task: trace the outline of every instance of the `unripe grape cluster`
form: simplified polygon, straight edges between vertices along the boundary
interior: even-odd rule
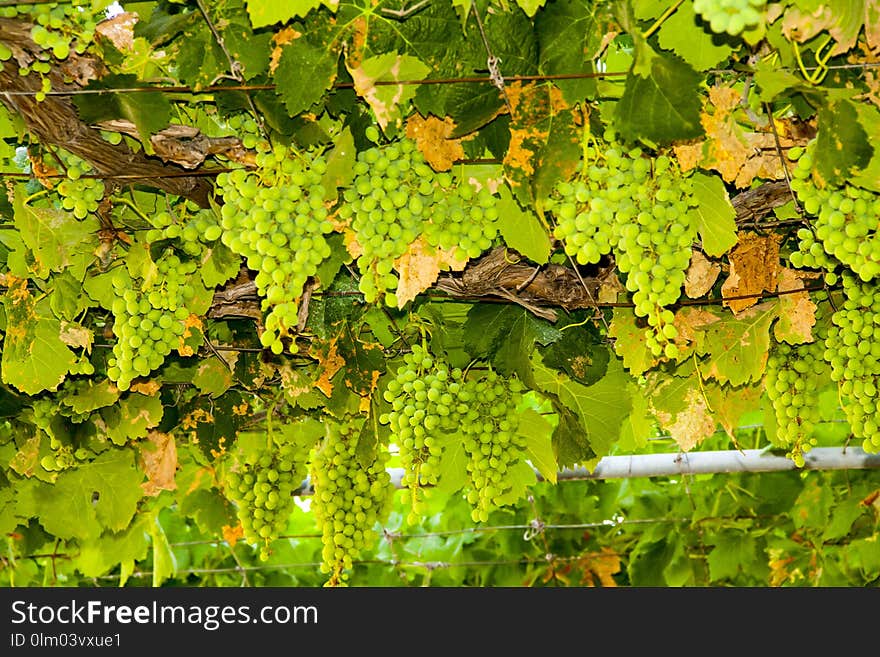
[[[181,250],[187,255],[197,258],[203,255],[207,245],[219,239],[222,235],[222,228],[216,221],[215,215],[209,210],[198,211],[192,216],[182,221],[171,212],[166,210],[157,213],[150,218],[154,227],[146,232],[145,237],[146,241],[151,243],[166,239],[176,239]]]
[[[510,487],[504,483],[509,467],[524,457],[525,441],[518,434],[517,406],[521,400],[523,386],[517,379],[506,379],[492,369],[478,376],[470,375],[434,356],[423,346],[415,344],[387,386],[384,397],[391,405],[391,410],[379,418],[381,423],[390,425],[391,433],[390,441],[398,447],[401,466],[404,471],[402,482],[411,492],[411,510],[406,520],[414,525],[426,508],[424,487],[438,485],[445,440],[461,441],[468,459],[468,497],[474,521],[485,521],[492,508],[516,500],[504,498]]]
[[[767,0],[694,0],[693,7],[695,12],[708,23],[712,31],[719,34],[726,33],[732,36],[737,36],[745,30],[758,24],[761,20]]]
[[[586,147],[575,180],[558,183],[546,205],[556,219],[555,237],[561,241],[567,254],[583,265],[597,263],[602,256],[613,253],[619,270],[627,275],[626,286],[632,296],[637,316],[646,317],[651,329],[648,333],[648,345],[654,356],[677,357],[678,349],[674,342],[677,334],[672,311],[665,307],[679,299],[697,230],[688,212],[697,205],[691,178],[683,174],[674,160],[665,155],[649,159],[639,147],[626,148],[609,129],[602,141]]]
[[[245,540],[251,544],[260,546],[260,560],[267,561],[270,555],[270,544],[284,533],[294,505],[293,493],[299,488],[305,478],[307,456],[298,445],[287,441],[279,445],[267,440],[267,445],[249,458],[240,460],[234,468],[226,472],[226,495],[235,503],[237,516],[242,526]]]
[[[358,449],[360,432],[355,424],[328,424],[324,441],[311,457],[311,479],[314,491],[311,507],[322,533],[322,572],[329,575],[327,586],[343,585],[347,583],[354,560],[373,545],[377,537],[375,525],[385,520],[389,510],[394,491],[389,474],[385,468],[390,455],[384,445],[378,444],[371,450],[365,450],[369,455]]]
[[[806,213],[817,218],[813,222],[813,232],[805,228],[798,232],[800,255],[792,253],[792,264],[799,266],[834,269],[827,256],[831,256],[848,267],[863,281],[873,280],[880,272],[880,195],[852,185],[818,187],[812,179],[815,145],[814,140],[804,148],[797,147],[790,149],[788,157],[795,162],[791,186]]]
[[[115,297],[111,308],[114,315],[113,331],[117,339],[113,349],[113,355],[108,361],[108,377],[122,390],[127,390],[135,377],[147,375],[162,364],[166,356],[175,348],[179,347],[181,338],[186,330],[185,321],[190,315],[187,305],[196,294],[189,279],[196,274],[196,261],[181,259],[169,249],[156,263],[157,275],[151,282],[143,281],[136,284],[123,266],[118,269],[111,280]]]
[[[519,414],[517,409],[522,397],[523,385],[516,379],[505,379],[492,369],[480,378],[467,381],[468,399],[459,398],[458,414],[465,440],[464,446],[468,459],[467,467],[470,489],[466,496],[472,508],[472,519],[476,522],[486,522],[493,509],[514,501],[509,498],[510,487],[506,482],[508,470],[515,464],[525,458],[526,440],[518,434]]]
[[[864,451],[873,453],[880,452],[880,409],[878,405],[878,388],[880,384],[880,288],[872,282],[864,282],[847,272],[842,278],[845,300],[842,306],[832,316],[832,323],[825,341],[825,360],[831,364],[831,378],[838,383],[842,405],[855,437],[861,440]]]
[[[440,474],[440,460],[442,453],[442,437],[458,428],[457,400],[464,386],[462,370],[450,366],[441,359],[435,359],[423,345],[414,344],[385,390],[384,397],[391,405],[391,410],[380,418],[381,423],[391,425],[390,441],[398,447],[401,466],[404,471],[401,484],[410,490],[411,504],[410,523],[414,524],[425,508],[423,487],[437,485]]]
[[[765,388],[774,410],[777,426],[775,443],[788,450],[787,455],[799,468],[804,466],[804,455],[817,441],[812,435],[814,427],[822,420],[818,404],[820,382],[828,376],[828,364],[824,361],[825,342],[820,338],[811,343],[792,345],[782,342],[778,344],[769,355],[766,367],[764,381]]]
[[[37,399],[32,403],[31,418],[33,424],[43,430],[49,438],[49,446],[52,451],[40,458],[40,464],[43,469],[53,473],[73,467],[79,462],[88,459],[91,454],[90,450],[75,445],[69,436],[59,437],[52,425],[56,419],[59,411],[57,403],[49,399]],[[90,413],[87,412],[81,415],[75,413],[70,419],[77,423],[86,420]]]
[[[308,158],[281,144],[269,150],[260,150],[256,157],[257,168],[251,171],[242,169],[220,174],[217,179],[217,190],[224,200],[220,213],[221,241],[233,251],[246,259],[248,268],[256,271],[255,284],[263,299],[262,308],[270,311],[265,318],[265,330],[261,337],[262,344],[277,354],[282,352],[284,347],[282,340],[297,325],[299,301],[308,278],[316,273],[319,264],[330,255],[331,249],[324,236],[334,230],[325,203],[325,190],[321,183],[327,160],[313,153]]]
[[[72,212],[76,218],[83,219],[89,214],[96,211],[105,194],[105,188],[102,180],[95,178],[82,178],[83,174],[86,173],[85,164],[81,159],[71,156],[63,157],[66,170],[66,178],[60,181],[55,188],[59,196],[62,208]]]
[[[490,246],[498,233],[496,199],[485,187],[477,191],[467,181],[457,181],[449,172],[435,173],[411,139],[404,139],[386,145],[374,147],[358,153],[353,184],[343,193],[344,202],[338,212],[340,219],[349,222],[361,251],[357,261],[361,277],[359,285],[368,304],[382,298],[388,306],[397,306],[396,290],[400,279],[394,272],[397,262],[422,235],[429,246],[446,250],[454,250],[454,257],[462,261],[477,257]]]

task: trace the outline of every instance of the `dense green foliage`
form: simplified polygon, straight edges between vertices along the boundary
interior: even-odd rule
[[[558,471],[620,454],[758,448],[786,455],[801,469],[814,445],[880,452],[880,153],[880,5],[873,0],[747,1],[434,0],[409,6],[386,0],[157,0],[127,3],[109,14],[107,0],[13,4],[0,9],[0,321],[0,537],[0,583],[7,585],[557,585],[868,586],[880,582],[880,483],[875,470],[692,476],[600,481],[557,480]],[[389,468],[402,469],[401,490],[394,490]]]

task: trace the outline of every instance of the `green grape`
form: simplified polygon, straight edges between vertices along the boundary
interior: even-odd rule
[[[266,446],[246,458],[240,455],[232,469],[227,470],[224,483],[227,497],[235,504],[237,516],[241,524],[245,540],[251,544],[260,546],[260,559],[264,561],[270,557],[270,544],[284,532],[294,505],[293,495],[305,478],[308,453],[305,447],[295,442],[284,442],[277,444],[267,438]]]
[[[777,424],[774,444],[787,449],[787,456],[793,460],[798,467],[803,467],[805,453],[810,450],[816,440],[812,435],[814,427],[822,420],[819,408],[818,392],[828,373],[828,364],[823,360],[825,347],[821,338],[813,342],[794,346],[779,342],[768,357],[764,378],[764,386],[773,407]]]
[[[824,341],[824,358],[831,366],[831,378],[838,383],[840,400],[854,437],[862,441],[862,445],[866,452],[873,453],[880,451],[880,426],[878,422],[878,390],[880,386],[880,288],[872,281],[866,282],[848,272],[841,277],[845,298],[844,304],[833,313],[831,326]]]
[[[269,309],[265,322],[269,335],[264,346],[279,345],[273,349],[277,354],[283,345],[281,338],[290,334],[298,324],[298,304],[308,279],[316,273],[319,265],[331,254],[331,247],[324,236],[334,230],[324,203],[325,191],[321,181],[327,165],[323,156],[314,153],[301,155],[282,145],[271,148],[266,144],[259,144],[255,170],[240,169],[218,175],[217,190],[224,202],[220,210],[219,225],[205,226],[198,231],[200,237],[208,241],[219,238],[229,248],[246,259],[248,267],[257,271],[255,281],[258,291],[264,300],[263,309]]]
[[[386,465],[390,455],[383,445],[376,445],[371,454],[365,455],[359,448],[360,428],[353,424],[328,424],[324,440],[311,456],[311,479],[314,489],[311,507],[322,533],[322,572],[329,575],[326,586],[346,585],[354,561],[365,550],[370,549],[377,539],[375,525],[385,520],[392,500],[393,490]]]
[[[732,36],[737,36],[747,29],[756,26],[762,19],[764,10],[767,0],[694,0],[693,9],[702,19],[708,23],[712,31],[719,34],[726,33]]]
[[[791,186],[806,213],[816,218],[811,222],[811,229],[803,228],[798,231],[798,250],[790,256],[793,266],[832,271],[841,263],[847,266],[863,281],[872,281],[880,272],[880,226],[876,220],[880,210],[880,197],[877,193],[848,184],[817,186],[812,179],[812,173],[816,147],[814,139],[805,148],[789,150],[789,158],[796,163],[792,175]]]
[[[77,219],[84,219],[88,214],[96,212],[105,194],[104,182],[95,178],[83,178],[85,162],[73,156],[63,156],[61,161],[65,164],[67,171],[67,177],[58,184],[56,189],[58,193],[61,207],[72,212]]]

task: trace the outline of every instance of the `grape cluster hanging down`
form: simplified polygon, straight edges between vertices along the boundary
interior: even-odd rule
[[[761,20],[767,0],[694,0],[693,7],[695,12],[708,23],[712,31],[719,34],[726,33],[736,37],[748,28],[756,26]]]
[[[221,241],[234,252],[244,257],[249,268],[256,271],[255,283],[263,300],[262,308],[270,311],[265,318],[265,331],[261,336],[262,344],[278,355],[284,348],[282,340],[298,322],[298,304],[308,278],[316,273],[319,264],[330,255],[331,250],[324,236],[334,230],[324,200],[325,190],[321,183],[327,161],[319,154],[302,155],[283,145],[276,145],[273,149],[264,144],[258,151],[255,170],[240,169],[217,176],[217,190],[224,200],[220,213]]]
[[[800,265],[814,268],[834,269],[828,255],[847,266],[863,281],[873,280],[880,272],[880,228],[877,218],[880,213],[880,195],[852,185],[817,187],[812,178],[815,144],[814,140],[804,148],[797,147],[789,150],[789,158],[796,162],[792,175],[792,187],[805,212],[815,218],[812,224],[813,230],[801,229],[798,233],[800,244],[798,254],[792,254],[792,263],[796,266]]]
[[[238,461],[237,467],[226,472],[226,494],[236,505],[237,516],[242,526],[245,540],[252,545],[260,545],[260,559],[266,562],[270,555],[270,544],[284,532],[294,505],[293,494],[305,480],[307,454],[294,442],[284,442],[279,445],[267,437],[267,444],[247,459]]]
[[[190,279],[196,274],[197,264],[192,260],[181,260],[170,248],[156,261],[157,275],[150,281],[133,281],[124,265],[118,268],[111,279],[115,296],[111,309],[114,315],[113,331],[117,339],[113,347],[113,355],[108,361],[108,376],[122,390],[127,390],[135,377],[147,375],[161,365],[167,355],[180,345],[180,340],[186,330],[185,320],[191,315],[187,305],[194,297],[195,291]]]
[[[880,384],[880,289],[872,282],[864,282],[848,273],[842,276],[845,300],[843,304],[832,316],[832,323],[825,341],[825,360],[831,364],[831,378],[838,383],[842,405],[855,437],[861,440],[864,451],[872,453],[880,452],[880,409],[878,405],[878,388]]]
[[[519,416],[516,409],[521,399],[522,385],[517,379],[506,379],[491,369],[477,377],[451,367],[443,360],[432,355],[424,346],[415,344],[388,385],[383,397],[391,404],[391,410],[379,418],[381,423],[390,425],[392,442],[398,446],[400,463],[404,471],[402,482],[411,492],[411,509],[407,522],[414,525],[426,508],[424,488],[439,484],[441,459],[446,442],[453,450],[460,442],[467,457],[468,497],[474,520],[486,520],[491,509],[514,501],[505,497],[509,488],[504,482],[509,467],[524,458],[525,441],[517,434]]]
[[[626,288],[632,294],[636,315],[647,318],[649,326],[648,345],[654,356],[676,357],[679,351],[673,341],[677,335],[672,311],[665,307],[679,299],[691,256],[691,247],[696,236],[696,226],[689,216],[690,209],[696,205],[691,178],[680,171],[676,162],[664,155],[648,159],[640,147],[626,148],[609,129],[601,142],[585,147],[584,156],[574,180],[559,183],[546,205],[556,219],[555,236],[562,241],[566,253],[582,264],[596,264],[604,254],[614,253],[619,270],[627,275]]]
[[[324,441],[311,457],[311,479],[314,491],[311,507],[322,533],[322,572],[329,575],[327,586],[345,585],[348,580],[350,570],[362,551],[371,548],[377,537],[375,525],[386,518],[394,491],[386,465],[390,455],[383,445],[378,444],[368,450],[359,450],[360,429],[349,423],[339,425],[328,423]]]
[[[388,306],[397,306],[395,291],[400,280],[394,271],[400,257],[407,253],[421,235],[430,247],[453,251],[454,257],[461,261],[477,257],[490,246],[498,233],[496,199],[485,187],[477,191],[467,181],[458,181],[449,173],[434,173],[412,140],[404,139],[386,145],[373,147],[358,154],[353,184],[343,192],[344,202],[337,211],[341,220],[348,221],[360,250],[357,262],[361,277],[359,285],[368,304],[382,298]]]
[[[804,455],[817,441],[812,436],[813,429],[822,419],[818,403],[821,381],[827,379],[828,365],[824,359],[825,345],[820,335],[814,342],[792,346],[783,342],[776,345],[768,358],[764,379],[766,391],[774,410],[777,426],[775,443],[788,450],[787,455],[799,468],[804,466]]]
[[[89,214],[96,211],[105,194],[105,187],[103,181],[93,178],[83,178],[85,163],[78,158],[70,156],[66,160],[66,178],[61,181],[56,188],[60,198],[62,208],[71,211],[77,219],[83,219]]]

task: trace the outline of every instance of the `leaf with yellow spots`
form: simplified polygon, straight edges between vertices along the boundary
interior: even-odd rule
[[[451,169],[454,162],[464,158],[464,150],[461,144],[461,139],[451,139],[450,136],[456,127],[454,121],[449,117],[440,118],[430,115],[425,119],[419,113],[414,113],[407,121],[406,136],[414,141],[430,166],[436,171],[447,171]]]
[[[8,466],[14,471],[22,476],[31,477],[38,466],[42,431],[26,440],[20,447],[14,456],[9,461]]]
[[[47,297],[38,303],[28,290],[26,280],[7,275],[5,279],[8,289],[1,299],[6,317],[5,336],[0,364],[0,374],[3,382],[12,385],[25,394],[35,394],[44,390],[55,390],[64,379],[76,357],[60,337],[62,323],[52,314]]]
[[[728,255],[730,266],[728,277],[722,285],[721,290],[724,300],[723,304],[731,309],[735,315],[759,302],[761,292],[775,292],[778,282],[779,258],[779,250],[781,235],[774,233],[763,235],[747,232],[740,232],[737,244],[733,247]]]
[[[589,587],[601,586],[606,587],[616,587],[617,584],[613,576],[621,571],[621,562],[620,557],[612,548],[603,547],[600,552],[594,552],[581,554],[576,561],[582,572],[582,585]]]
[[[526,205],[548,196],[558,181],[568,179],[573,173],[581,156],[580,131],[578,125],[583,120],[565,102],[561,91],[554,85],[516,82],[507,87],[507,95],[511,106],[510,141],[503,163],[504,174],[514,194],[521,204]]]
[[[164,490],[175,491],[177,487],[175,479],[178,463],[177,451],[174,437],[170,434],[154,431],[150,431],[145,442],[141,443],[139,447],[140,468],[147,475],[147,480],[141,484],[146,496],[156,496]]]
[[[787,294],[782,294],[778,297],[779,313],[779,318],[774,327],[774,336],[777,341],[783,341],[793,345],[814,342],[812,329],[816,322],[816,304],[811,300],[808,292],[795,292]],[[782,267],[779,271],[777,291],[786,292],[805,289],[808,279],[817,279],[819,273],[805,272]]]
[[[650,391],[650,409],[657,419],[660,425],[676,442],[682,451],[689,451],[715,432],[716,422],[703,391],[703,383],[698,372],[691,365],[689,376],[680,376],[670,377],[665,373],[652,372],[648,377],[646,389]]]
[[[279,30],[273,35],[272,40],[273,49],[270,56],[269,65],[269,69],[270,73],[274,73],[278,66],[283,50],[283,46],[290,43],[303,35],[291,26]]]
[[[468,261],[455,258],[454,249],[444,251],[429,246],[421,236],[410,245],[406,253],[395,261],[395,267],[399,274],[399,283],[396,291],[397,307],[401,309],[418,295],[429,288],[437,279],[442,270],[463,271]]]
[[[416,85],[388,84],[399,81],[420,80],[430,74],[430,68],[415,57],[408,55],[400,55],[395,50],[362,60],[359,65],[348,69],[352,77],[356,93],[365,100],[372,110],[377,122],[384,132],[390,125],[394,131],[402,125],[403,115],[417,90]],[[377,82],[384,83],[377,86]]]
[[[314,386],[320,390],[327,398],[331,397],[333,390],[333,384],[331,381],[345,364],[344,359],[339,355],[337,345],[340,336],[336,335],[327,342],[317,342],[313,343],[309,351],[309,355],[318,361],[319,378],[315,381]]]
[[[134,383],[129,387],[130,391],[142,394],[148,396],[154,396],[161,391],[161,383],[155,380],[150,380],[148,381],[141,381]]]
[[[195,354],[204,341],[203,326],[202,318],[194,314],[190,314],[184,321],[184,332],[179,338],[179,342],[177,350],[181,356],[191,356]]]
[[[94,337],[93,331],[85,327],[78,323],[61,320],[60,327],[59,337],[63,343],[71,347],[78,348],[85,348],[86,353],[90,353]]]

